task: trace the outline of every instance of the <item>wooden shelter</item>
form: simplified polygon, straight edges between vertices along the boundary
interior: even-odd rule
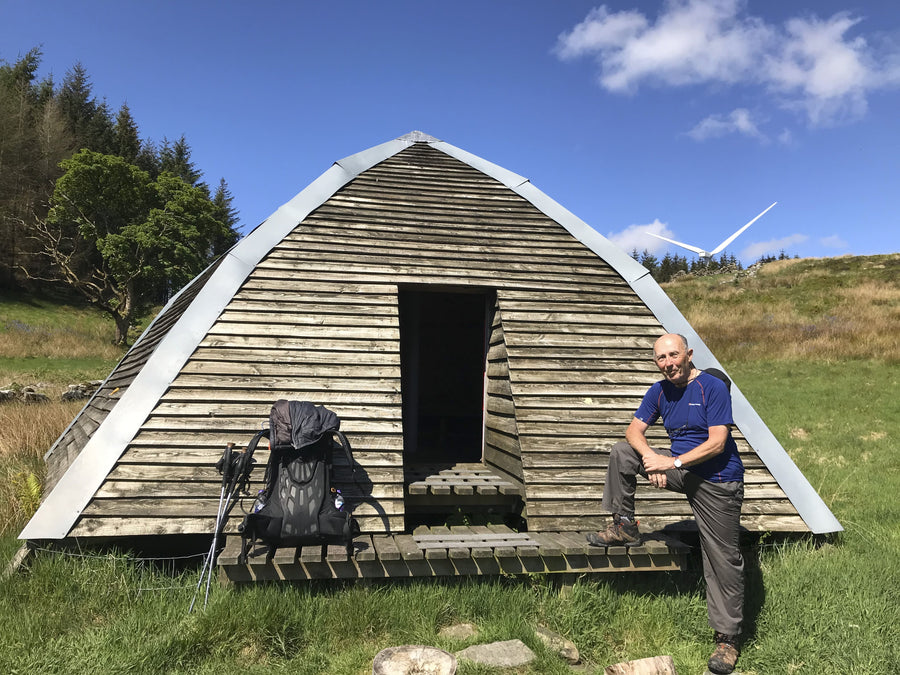
[[[722,367],[643,267],[521,177],[423,133],[416,132],[342,160],[276,212],[173,298],[139,339],[47,455],[48,483],[44,502],[19,537],[28,540],[124,540],[163,535],[176,545],[180,535],[211,534],[222,481],[213,466],[228,441],[243,445],[265,422],[276,398],[308,400],[336,411],[352,444],[363,491],[345,483],[371,554],[381,561],[430,559],[423,551],[466,549],[466,554],[531,549],[597,557],[575,533],[599,528],[605,519],[600,503],[608,450],[622,435],[645,390],[659,375],[650,358],[654,338],[668,330],[688,336],[699,367]],[[738,444],[748,473],[742,523],[749,530],[833,532],[842,528],[735,385],[732,389]],[[689,524],[691,513],[683,497],[639,484],[637,514],[651,529]],[[447,520],[472,514],[494,522],[494,531],[436,529]],[[284,566],[298,576],[312,575],[295,554]]]

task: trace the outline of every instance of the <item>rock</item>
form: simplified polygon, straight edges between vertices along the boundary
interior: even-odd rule
[[[511,640],[472,646],[456,653],[456,658],[468,660],[478,664],[495,667],[506,668],[523,666],[533,661],[537,656],[520,639]]]
[[[441,637],[460,641],[469,639],[477,635],[477,629],[472,623],[461,623],[441,628],[438,634]]]
[[[542,626],[538,626],[535,630],[537,637],[545,644],[547,648],[555,652],[561,658],[571,665],[576,664],[580,662],[580,655],[576,646],[573,642],[554,632]]]
[[[666,655],[646,658],[612,665],[607,667],[604,672],[605,675],[677,675],[674,662],[671,656]]]
[[[37,392],[31,387],[24,387],[20,396],[22,401],[26,403],[42,403],[49,402],[50,398],[44,394]]]
[[[61,396],[61,400],[66,401],[89,399],[95,392],[102,382],[100,381],[92,381],[74,384],[70,384],[65,392]]]
[[[457,667],[456,658],[451,654],[434,647],[414,645],[386,648],[374,658],[372,675],[455,675]]]

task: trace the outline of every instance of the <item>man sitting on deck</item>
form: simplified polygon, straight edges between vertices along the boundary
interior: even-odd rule
[[[614,516],[604,532],[588,535],[588,541],[595,546],[627,545],[639,542],[640,536],[634,514],[636,475],[641,473],[653,486],[686,494],[699,530],[707,598],[709,623],[715,632],[716,647],[707,665],[712,673],[732,673],[739,655],[737,644],[743,616],[744,570],[739,541],[740,516],[743,497],[743,466],[729,428],[733,421],[730,395],[727,384],[717,377],[694,367],[686,338],[676,333],[659,337],[654,346],[655,363],[665,378],[650,387],[626,432],[626,442],[617,443],[611,450],[603,500],[603,508]],[[651,448],[644,432],[661,417],[671,443],[671,450]]]

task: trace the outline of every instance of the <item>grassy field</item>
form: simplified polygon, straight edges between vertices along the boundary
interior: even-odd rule
[[[141,561],[122,555],[57,556],[39,551],[26,572],[0,580],[0,617],[11,628],[0,633],[0,671],[11,673],[367,673],[378,650],[401,644],[428,644],[455,651],[472,643],[519,638],[538,653],[538,661],[520,673],[564,673],[570,670],[535,638],[534,627],[543,624],[577,643],[589,674],[618,661],[662,654],[672,654],[679,673],[702,673],[711,648],[702,584],[696,573],[613,576],[560,588],[548,578],[402,583],[214,588],[208,608],[187,612],[197,581],[196,561]],[[895,400],[900,378],[896,330],[900,314],[898,256],[783,262],[753,278],[733,282],[706,278],[675,282],[666,288],[845,528],[845,532],[825,540],[747,539],[749,632],[739,666],[744,674],[794,673],[883,674],[900,672],[900,645],[894,630],[900,619],[900,524],[900,414]],[[35,504],[34,481],[40,476],[39,457],[78,408],[60,408],[52,423],[60,429],[48,433],[48,407],[0,406],[0,454],[8,467],[20,463],[37,477],[30,481],[7,473],[3,488],[1,555],[10,560],[18,545],[14,536]],[[459,642],[438,636],[439,628],[458,621],[473,622],[480,630],[477,640]],[[0,302],[0,368],[6,365],[4,319],[13,311]],[[487,673],[485,669],[462,663],[460,674]],[[19,382],[37,377],[27,370],[15,371]],[[753,332],[770,313],[769,331]],[[730,339],[717,326],[728,323]],[[106,374],[85,370],[91,378]],[[79,358],[92,358],[88,347]],[[0,383],[11,378],[1,370]]]

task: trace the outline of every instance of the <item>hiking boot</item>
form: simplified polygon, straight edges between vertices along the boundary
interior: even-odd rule
[[[619,514],[614,514],[605,531],[596,533],[591,533],[586,536],[589,543],[594,546],[616,546],[623,545],[628,546],[636,544],[640,542],[640,534],[637,521],[623,520]]]
[[[717,632],[716,631],[714,639],[716,643],[716,647],[708,662],[708,668],[710,672],[717,674],[729,674],[733,672],[740,653],[736,645],[737,640],[736,636],[731,636]]]

